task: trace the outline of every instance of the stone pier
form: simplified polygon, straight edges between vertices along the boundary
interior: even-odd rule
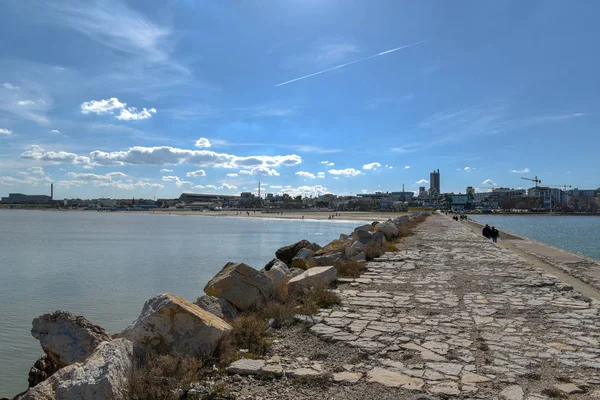
[[[388,253],[367,265],[369,270],[359,278],[343,280],[337,287],[343,303],[339,308],[321,311],[316,322],[308,331],[281,332],[275,340],[274,355],[265,364],[282,371],[283,376],[293,376],[293,371],[301,371],[308,376],[321,375],[330,377],[330,382],[315,391],[308,386],[283,384],[280,379],[268,383],[261,380],[237,382],[246,398],[391,399],[521,399],[536,400],[562,398],[575,399],[600,399],[600,319],[597,300],[586,297],[537,266],[475,233],[466,225],[443,216],[433,216],[417,227],[414,235],[403,240],[397,253]]]

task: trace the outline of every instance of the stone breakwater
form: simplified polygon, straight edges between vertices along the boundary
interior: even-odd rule
[[[80,316],[64,311],[45,314],[34,319],[31,334],[39,340],[44,354],[31,369],[28,378],[30,389],[14,398],[23,400],[52,399],[128,399],[129,380],[135,364],[159,355],[187,355],[205,360],[213,360],[223,339],[227,337],[233,329],[230,323],[245,312],[257,310],[273,301],[284,301],[288,295],[316,286],[328,287],[335,282],[337,275],[335,264],[351,261],[357,264],[364,264],[368,258],[384,253],[383,246],[398,236],[402,227],[409,225],[409,217],[401,217],[381,223],[377,222],[356,228],[350,235],[344,235],[323,248],[317,244],[304,240],[276,250],[276,257],[259,271],[243,263],[228,263],[204,288],[205,295],[198,298],[195,303],[168,293],[157,296],[146,302],[139,317],[128,327],[121,332],[111,336],[101,327]],[[190,397],[194,392],[181,388],[181,397]]]
[[[469,399],[534,400],[565,398],[578,400],[600,398],[600,302],[583,295],[534,264],[474,233],[466,226],[443,216],[434,215],[416,227],[414,234],[397,244],[398,251],[385,253],[366,263],[367,270],[358,278],[337,278],[335,290],[341,299],[341,304],[312,316],[297,316],[298,324],[271,332],[272,345],[268,355],[260,359],[235,361],[218,379],[236,399],[357,399]],[[116,339],[99,343],[86,360],[62,368],[30,390],[23,398],[39,399],[66,398],[125,398],[124,387],[134,354],[142,343],[146,350],[167,353],[177,350],[200,355],[208,353],[231,328],[228,322],[272,296],[274,291],[289,287],[292,275],[314,284],[314,275],[323,275],[321,283],[334,279],[328,266],[318,267],[316,259],[324,256],[346,260],[365,257],[377,243],[394,237],[394,231],[384,235],[385,227],[364,226],[320,249],[301,241],[278,251],[282,259],[272,260],[261,272],[243,264],[228,264],[205,288],[207,295],[194,304],[172,295],[162,295],[148,301],[141,316]],[[198,382],[180,390],[181,397],[203,399],[211,382]],[[87,344],[104,333],[81,319],[78,328],[90,330],[76,334]],[[63,349],[53,348],[51,338],[46,338],[44,350],[52,349],[52,359],[64,360],[73,353],[68,346]],[[295,260],[297,265],[306,264],[307,271],[290,269]],[[251,295],[242,301],[234,287]],[[398,230],[408,221],[390,221]],[[266,275],[271,283],[271,293],[265,292]],[[38,325],[37,332],[45,332],[43,325]],[[51,322],[59,318],[42,316]]]

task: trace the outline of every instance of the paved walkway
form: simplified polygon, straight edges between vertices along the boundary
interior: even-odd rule
[[[324,319],[309,330],[322,339],[339,341],[374,356],[361,368],[363,379],[370,383],[393,387],[412,396],[418,391],[435,399],[451,396],[484,399],[545,399],[558,398],[587,399],[600,398],[600,321],[597,301],[585,297],[543,270],[528,263],[520,257],[472,232],[469,228],[444,216],[433,216],[419,226],[414,235],[403,243],[399,252],[387,254],[369,265],[369,271],[359,278],[339,287],[344,302],[341,310],[323,310],[320,315]],[[353,372],[352,365],[346,365],[346,371]]]

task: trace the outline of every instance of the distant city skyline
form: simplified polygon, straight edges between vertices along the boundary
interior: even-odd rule
[[[248,2],[215,1],[154,3],[135,0],[38,2],[25,0],[0,3],[0,34],[5,39],[0,46],[0,193],[48,194],[50,183],[55,183],[55,198],[177,198],[183,192],[234,194],[256,190],[260,180],[263,193],[317,196],[326,193],[345,195],[404,190],[418,192],[420,186],[431,187],[430,170],[441,170],[441,192],[465,193],[467,185],[481,191],[495,187],[526,188],[533,186],[520,178],[539,176],[545,184],[594,189],[600,187],[599,118],[600,56],[593,49],[600,30],[595,17],[600,11],[600,3],[525,2],[431,4],[388,0],[371,3],[359,0]]]

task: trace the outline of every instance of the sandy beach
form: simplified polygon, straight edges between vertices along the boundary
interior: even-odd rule
[[[328,220],[330,216],[334,215],[333,220],[344,221],[366,221],[370,222],[377,221],[383,221],[400,216],[407,215],[407,213],[399,212],[325,212],[305,211],[307,212],[294,211],[278,213],[266,213],[249,211],[249,215],[244,211],[209,211],[205,212],[176,210],[149,210],[147,211],[135,211],[135,213],[157,214],[168,215],[193,215],[224,217],[257,218],[294,219],[321,220]]]

